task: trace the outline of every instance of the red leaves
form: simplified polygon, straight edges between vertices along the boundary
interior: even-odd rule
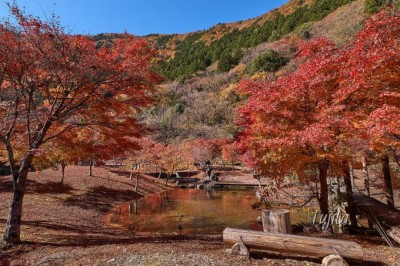
[[[342,154],[343,146],[362,141],[380,142],[385,145],[400,145],[400,128],[399,124],[400,102],[400,18],[396,15],[390,16],[382,12],[372,18],[358,36],[354,45],[337,50],[331,41],[324,39],[318,39],[300,44],[298,58],[308,58],[296,71],[277,80],[255,81],[242,81],[240,90],[250,95],[248,101],[242,108],[238,122],[244,129],[237,143],[238,147],[247,150],[263,173],[270,173],[272,167],[280,167],[282,174],[323,158],[336,158],[349,155],[349,148]]]
[[[333,51],[336,50],[335,44],[331,41],[325,38],[318,38],[308,41],[302,41],[299,46],[298,49],[297,57],[300,58],[309,58],[313,56],[319,56],[322,54],[332,54]]]
[[[127,34],[123,39],[117,41],[110,47],[98,48],[93,40],[87,36],[66,34],[57,21],[45,22],[33,17],[24,15],[17,6],[12,6],[11,10],[17,19],[18,24],[14,27],[4,23],[0,25],[0,61],[1,91],[8,91],[4,94],[6,101],[2,101],[8,108],[0,108],[1,117],[6,117],[1,128],[0,137],[6,137],[19,150],[14,153],[22,156],[28,149],[37,148],[47,142],[58,141],[62,135],[72,131],[78,138],[69,148],[76,145],[82,148],[81,153],[102,153],[102,157],[120,154],[125,150],[138,148],[136,138],[146,132],[143,127],[136,119],[138,112],[151,104],[153,88],[160,80],[150,69],[155,52],[143,40]],[[11,136],[7,137],[7,132],[10,128]]]

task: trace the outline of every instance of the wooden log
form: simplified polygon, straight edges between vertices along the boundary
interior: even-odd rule
[[[275,209],[273,210],[262,210],[262,221],[264,232],[282,233],[287,234],[291,234],[291,225],[290,212],[287,210],[279,209]]]
[[[271,251],[283,253],[297,254],[309,257],[313,257],[322,258],[331,254],[335,254],[337,250],[345,258],[351,261],[362,261],[363,257],[362,247],[357,243],[350,241],[337,240],[302,236],[274,233],[228,228],[226,228],[223,233],[223,240],[225,244],[230,247],[239,242],[241,236],[247,248]]]

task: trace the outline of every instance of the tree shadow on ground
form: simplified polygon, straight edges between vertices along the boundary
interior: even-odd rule
[[[140,196],[132,190],[120,190],[109,188],[102,186],[91,188],[91,189],[85,193],[80,195],[72,195],[64,201],[64,204],[68,206],[77,206],[83,209],[94,209],[102,213],[107,212],[116,203],[121,202],[125,202],[133,200]]]
[[[13,183],[11,179],[2,177],[0,177],[0,193],[12,192],[13,187]]]
[[[166,189],[166,187],[155,180],[150,179],[144,175],[140,174],[139,176],[139,189],[144,194],[142,195],[151,194],[157,192],[162,191]],[[117,175],[118,176],[129,178],[131,173],[130,171],[121,169],[117,170],[111,170],[107,169],[111,172]],[[133,183],[128,183],[126,182],[116,181],[121,183],[130,185],[130,186],[134,187]],[[144,183],[140,181],[141,180],[145,180],[145,182]],[[134,180],[135,178],[135,174],[133,178]],[[171,179],[173,179],[172,176]]]
[[[140,243],[156,243],[160,244],[184,242],[190,240],[195,240],[207,242],[212,241],[220,244],[222,240],[222,236],[202,235],[153,235],[147,236],[137,235],[133,232],[118,231],[106,228],[100,228],[93,226],[78,226],[72,224],[39,220],[37,221],[23,221],[23,225],[32,227],[35,231],[42,232],[51,232],[46,234],[45,238],[40,238],[35,241],[23,241],[22,244],[41,246],[66,247],[87,247],[109,245],[129,244]],[[5,219],[0,219],[0,223],[6,223]]]
[[[30,185],[27,186],[27,192],[30,193],[51,194],[61,194],[66,193],[64,194],[69,194],[74,190],[73,187],[67,184],[62,184],[58,182],[49,181],[45,183],[36,182],[31,180],[28,181],[30,182],[34,182],[34,184]]]
[[[156,244],[176,244],[176,243],[194,240],[199,241],[204,241],[205,245],[213,241],[217,241],[221,244],[222,238],[217,240],[212,237],[192,235],[183,236],[173,235],[167,235],[161,236],[157,235],[153,236],[137,236],[131,233],[121,236],[123,235],[116,234],[114,235],[110,233],[106,235],[103,231],[101,234],[70,235],[66,235],[54,236],[50,241],[42,242],[33,242],[25,241],[24,244],[29,244],[49,246],[58,247],[90,247],[110,245],[142,244],[147,244],[151,243]]]
[[[133,187],[133,184],[129,181],[131,180],[127,180],[127,182],[120,181],[115,179],[111,179],[110,177],[96,176],[92,176],[96,178],[105,180],[114,182],[119,183]],[[119,174],[116,175],[120,176],[124,176],[125,175]],[[113,173],[115,172],[111,171],[109,171]]]
[[[65,193],[68,194],[72,192],[74,188],[69,185],[58,182],[49,181],[45,183],[37,182],[38,181],[28,179],[27,182],[27,193],[53,194],[61,194]],[[11,179],[10,178],[6,179],[0,178],[0,193],[6,192],[10,192],[10,194],[13,190],[13,183]]]

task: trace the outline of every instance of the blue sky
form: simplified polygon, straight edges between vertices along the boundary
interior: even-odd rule
[[[42,17],[50,17],[53,12],[60,17],[61,23],[74,33],[94,34],[108,32],[127,32],[138,35],[144,35],[152,33],[183,33],[198,30],[207,29],[218,23],[231,22],[255,17],[284,4],[288,0],[278,0],[274,1],[264,0],[17,0],[18,5],[25,8],[27,13]],[[4,0],[0,0],[0,17],[8,17],[8,12]]]

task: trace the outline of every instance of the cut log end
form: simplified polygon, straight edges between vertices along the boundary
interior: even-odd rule
[[[264,232],[270,232],[287,234],[291,234],[291,223],[290,212],[287,210],[279,209],[275,209],[273,210],[263,210],[261,214],[262,214],[262,221]]]

